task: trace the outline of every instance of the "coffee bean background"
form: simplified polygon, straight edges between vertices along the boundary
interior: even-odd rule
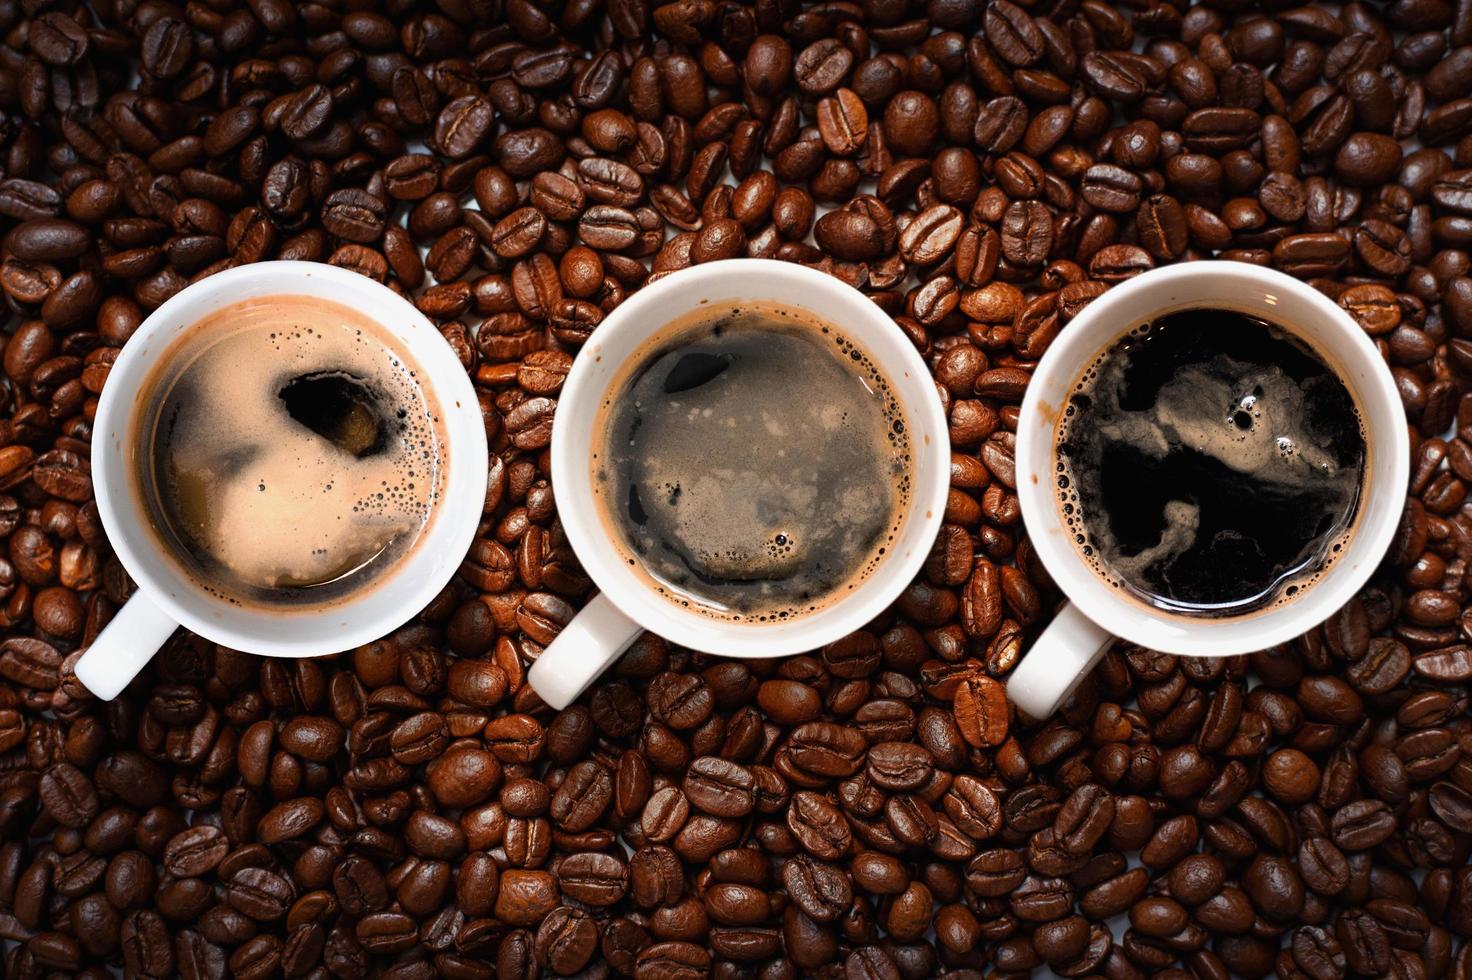
[[[1047,968],[1064,977],[1472,978],[1472,604],[1472,258],[1472,0],[1329,4],[1068,0],[754,0],[386,0],[0,1],[0,285],[8,309],[0,367],[0,930],[6,976],[483,977],[1002,977]],[[723,662],[645,636],[575,708],[554,714],[525,683],[526,668],[590,593],[558,524],[546,453],[559,391],[576,351],[607,313],[655,274],[746,254],[818,266],[869,293],[932,363],[955,449],[946,523],[922,575],[870,626],[808,657]],[[1158,264],[1212,257],[1267,264],[1314,283],[1358,320],[1391,363],[1414,435],[1413,494],[1385,566],[1352,604],[1295,643],[1228,660],[1185,660],[1117,646],[1056,719],[1016,718],[1001,683],[1060,600],[1028,547],[1014,491],[1013,431],[1031,367],[1070,319],[1111,285]],[[72,664],[133,588],[101,533],[87,463],[95,403],[116,354],[146,314],[194,278],[268,257],[330,261],[406,291],[437,322],[477,385],[493,451],[481,533],[451,586],[397,634],[343,655],[302,661],[256,659],[180,632],[121,699],[102,705],[77,685]]]

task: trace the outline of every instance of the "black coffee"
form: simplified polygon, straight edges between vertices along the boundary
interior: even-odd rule
[[[232,601],[308,607],[338,601],[371,586],[412,547],[426,525],[441,486],[445,440],[436,404],[417,379],[414,366],[375,321],[343,305],[303,297],[283,296],[246,301],[211,315],[179,336],[142,389],[134,439],[137,483],[157,534],[203,586]]]
[[[1218,309],[1196,309],[1171,314],[1136,329],[1100,357],[1087,371],[1065,409],[1059,428],[1059,504],[1081,550],[1105,576],[1155,605],[1178,612],[1215,615],[1234,614],[1289,599],[1337,558],[1351,529],[1363,481],[1365,441],[1360,417],[1346,385],[1313,351],[1282,328],[1240,313]]]
[[[855,587],[883,557],[902,519],[909,499],[909,440],[888,383],[865,353],[830,326],[812,323],[785,307],[749,304],[708,310],[664,332],[634,364],[604,406],[594,453],[595,483],[606,517],[629,552],[625,559],[651,576],[661,591],[687,606],[724,618],[767,620],[802,615]]]

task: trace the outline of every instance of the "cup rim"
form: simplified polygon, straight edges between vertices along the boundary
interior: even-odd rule
[[[1395,380],[1371,339],[1343,309],[1310,285],[1278,271],[1240,262],[1218,261],[1161,266],[1115,286],[1087,306],[1062,332],[1040,360],[1023,399],[1016,452],[1019,503],[1034,551],[1063,593],[1092,621],[1119,638],[1156,651],[1182,655],[1225,656],[1255,651],[1288,641],[1324,621],[1353,597],[1378,567],[1397,530],[1409,479],[1409,437]],[[1154,290],[1165,293],[1153,314],[1208,305],[1233,307],[1253,315],[1269,315],[1270,307],[1253,303],[1253,290],[1276,299],[1287,296],[1322,315],[1293,331],[1342,375],[1354,373],[1359,381],[1345,379],[1363,414],[1369,458],[1366,489],[1347,548],[1319,581],[1286,604],[1218,618],[1185,615],[1157,609],[1108,585],[1090,568],[1065,534],[1056,533],[1062,526],[1051,483],[1057,418],[1062,406],[1044,402],[1049,392],[1071,388],[1088,363],[1145,319],[1126,315],[1128,305]],[[1238,299],[1170,299],[1172,288],[1184,296],[1202,292],[1204,276]],[[1321,338],[1330,331],[1340,334],[1339,358],[1326,354]]]
[[[918,573],[942,524],[949,485],[949,441],[947,424],[930,373],[918,351],[887,314],[863,293],[824,272],[788,262],[740,257],[693,266],[650,282],[614,309],[595,330],[575,360],[561,391],[551,441],[553,484],[558,490],[558,513],[568,539],[588,575],[618,609],[641,626],[683,647],[739,658],[775,657],[813,650],[865,626],[891,604]],[[591,464],[578,450],[588,445],[597,410],[607,390],[598,372],[612,371],[612,379],[650,337],[700,304],[680,297],[720,286],[719,299],[769,300],[773,282],[801,293],[803,301],[773,300],[783,305],[798,306],[823,319],[838,322],[849,338],[865,349],[884,372],[909,423],[913,440],[925,440],[926,453],[917,453],[910,508],[899,539],[912,545],[886,556],[857,590],[813,614],[778,623],[727,622],[677,607],[619,561],[600,520],[591,484]],[[615,341],[631,345],[628,355],[611,367],[604,367],[601,353]]]
[[[488,450],[478,399],[464,368],[438,330],[414,305],[382,284],[350,270],[316,262],[276,260],[233,267],[192,283],[152,311],[129,339],[114,362],[99,399],[91,450],[92,477],[98,509],[109,543],[141,593],[182,626],[214,642],[246,652],[277,657],[313,657],[346,650],[385,635],[417,614],[447,583],[474,539],[484,502]],[[232,605],[207,593],[175,557],[164,555],[133,487],[125,450],[133,422],[139,388],[179,333],[209,313],[254,297],[274,295],[316,295],[302,288],[310,279],[336,291],[331,298],[371,318],[402,343],[425,375],[441,411],[446,441],[446,476],[442,496],[420,539],[392,573],[364,592],[318,609],[292,610]],[[272,638],[222,620],[228,619],[255,625],[289,622],[294,629]],[[387,586],[403,581],[410,583],[392,603],[380,601]]]

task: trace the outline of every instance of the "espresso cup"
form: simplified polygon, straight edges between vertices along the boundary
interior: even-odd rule
[[[1093,302],[1063,329],[1037,366],[1022,403],[1016,446],[1017,490],[1024,522],[1036,555],[1068,601],[1007,679],[1008,694],[1020,709],[1037,719],[1050,715],[1064,702],[1116,637],[1158,652],[1194,656],[1226,656],[1257,651],[1288,640],[1322,623],[1355,595],[1380,563],[1399,525],[1409,482],[1409,435],[1401,401],[1392,375],[1372,341],[1347,313],[1317,290],[1282,273],[1244,263],[1213,260],[1154,269],[1118,285]],[[1057,494],[1059,416],[1088,366],[1135,327],[1164,315],[1193,308],[1213,308],[1238,312],[1279,325],[1315,351],[1346,385],[1359,411],[1366,443],[1366,460],[1359,503],[1345,548],[1323,573],[1285,602],[1237,615],[1189,616],[1162,610],[1111,585],[1081,555],[1060,510]]]
[[[487,481],[487,442],[478,401],[464,368],[432,323],[406,300],[384,286],[354,272],[318,263],[273,260],[226,270],[188,286],[154,311],[127,343],[111,369],[99,401],[92,446],[92,476],[98,510],[110,543],[138,588],[77,662],[76,676],[98,698],[112,699],[125,687],[180,625],[223,646],[257,654],[282,657],[310,657],[346,650],[391,632],[423,608],[449,582],[473,539],[483,507]],[[322,607],[287,611],[233,603],[215,594],[168,551],[154,528],[130,461],[141,428],[135,424],[147,380],[180,334],[214,312],[245,300],[273,296],[310,297],[350,306],[381,326],[422,370],[417,380],[432,392],[442,413],[446,475],[439,499],[412,549],[369,588]]]
[[[740,658],[778,657],[816,649],[864,626],[890,605],[918,572],[932,546],[944,515],[949,479],[949,441],[946,421],[932,377],[915,348],[887,314],[860,292],[829,275],[791,263],[751,258],[709,263],[665,276],[632,295],[600,324],[577,357],[561,391],[551,441],[552,472],[560,519],[570,545],[600,591],[535,660],[528,680],[545,702],[560,710],[573,701],[647,628],[681,647]],[[593,452],[598,435],[594,421],[631,362],[660,330],[707,304],[764,301],[788,307],[833,326],[864,350],[887,378],[911,438],[911,501],[894,543],[876,567],[850,591],[814,611],[775,622],[723,622],[684,607],[658,592],[651,578],[622,560],[595,498]]]

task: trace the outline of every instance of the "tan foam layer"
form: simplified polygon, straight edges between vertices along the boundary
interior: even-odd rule
[[[226,572],[249,590],[301,589],[343,579],[389,550],[404,550],[424,526],[440,488],[443,434],[432,399],[414,378],[415,370],[375,322],[348,307],[307,297],[282,296],[248,301],[211,315],[178,340],[157,383],[149,443],[168,449],[152,458],[153,477],[169,523],[201,560]],[[360,459],[292,418],[279,395],[291,378],[322,371],[345,372],[368,385],[390,427],[384,451]]]
[[[701,309],[661,330],[626,366],[593,426],[599,434],[593,461],[601,515],[632,564],[676,602],[716,618],[758,621],[804,615],[837,600],[865,578],[882,559],[909,505],[909,442],[888,382],[868,357],[841,334],[841,326],[816,323],[805,314],[776,304],[747,302]],[[664,388],[688,358],[725,358],[729,366],[693,388]],[[636,490],[642,519],[632,519],[629,491]]]

